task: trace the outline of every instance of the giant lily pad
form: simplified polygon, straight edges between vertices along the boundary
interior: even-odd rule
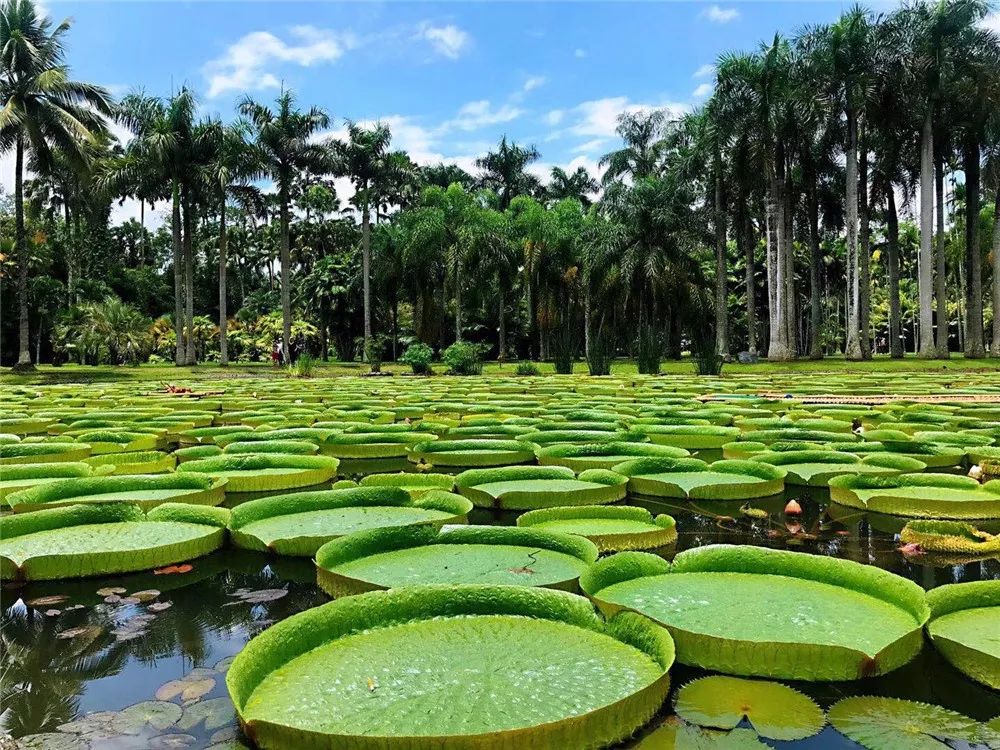
[[[363,591],[419,584],[443,584],[482,583],[575,589],[579,576],[597,559],[598,551],[595,545],[583,538],[566,534],[519,528],[489,526],[437,528],[412,526],[400,528],[387,528],[353,534],[325,544],[316,554],[318,584],[334,597]]]
[[[679,498],[727,500],[739,500],[770,496],[783,491],[785,471],[779,467],[750,461],[722,460],[710,464],[695,458],[647,458],[627,461],[615,466],[613,471],[628,477],[628,488],[630,492],[649,496]]]
[[[322,451],[325,455],[341,458],[368,459],[402,457],[407,455],[408,449],[416,444],[434,440],[438,437],[433,433],[409,431],[368,432],[346,432],[328,437],[321,445]]]
[[[932,614],[926,629],[933,643],[949,662],[968,676],[995,689],[1000,689],[1000,581],[989,580],[941,586],[928,592],[927,599]]]
[[[680,688],[675,698],[675,712],[687,721],[703,726],[724,729],[735,729],[744,719],[748,720],[759,735],[776,740],[798,740],[817,734],[825,724],[824,713],[813,700],[800,692],[779,683],[722,676],[712,676],[692,681]]]
[[[830,494],[833,501],[843,505],[890,515],[946,519],[971,519],[1000,518],[1000,481],[995,480],[982,485],[969,477],[923,473],[884,477],[860,475],[838,477],[830,481]]]
[[[205,476],[177,474],[156,475],[98,476],[66,479],[37,486],[10,494],[6,499],[15,512],[25,511],[79,504],[132,503],[148,509],[165,502],[179,502],[203,505],[218,505],[223,501],[226,484],[225,479],[215,479]]]
[[[8,495],[38,485],[70,478],[87,477],[96,474],[102,475],[111,472],[110,468],[96,472],[92,466],[84,462],[69,462],[63,463],[47,462],[49,463],[27,464],[5,466],[0,474],[0,500]]]
[[[714,425],[655,425],[643,424],[636,426],[638,430],[649,437],[650,441],[656,444],[665,445],[691,450],[716,449],[740,436],[740,428]]]
[[[96,468],[107,467],[107,472],[115,475],[138,474],[158,474],[172,471],[176,464],[176,459],[173,455],[160,451],[138,451],[134,452],[118,452],[106,453],[86,458],[84,462]]]
[[[344,598],[290,617],[253,639],[235,659],[225,678],[244,731],[263,747],[351,747],[359,750],[457,748],[548,748],[605,747],[626,738],[651,718],[666,697],[674,649],[667,631],[632,612],[602,622],[586,599],[564,592],[520,586],[419,586]]]
[[[565,466],[575,471],[582,471],[589,468],[611,469],[615,465],[636,457],[679,458],[689,455],[687,450],[667,445],[661,445],[650,443],[624,442],[609,441],[582,445],[572,444],[549,445],[538,450],[537,457],[540,465],[554,465]]]
[[[185,462],[177,468],[178,473],[203,475],[227,481],[226,492],[252,492],[284,490],[317,485],[328,481],[336,475],[339,464],[338,459],[326,456],[313,456],[293,454],[235,454]]]
[[[17,442],[0,444],[0,465],[52,462],[72,462],[79,461],[91,455],[91,448],[89,444],[74,442],[45,442],[37,443]]]
[[[0,577],[7,579],[45,580],[105,575],[145,570],[205,555],[221,547],[225,541],[228,510],[177,503],[163,504],[145,514],[135,504],[104,504],[56,508],[0,518]]]
[[[367,487],[397,487],[405,490],[412,496],[417,496],[423,493],[434,490],[453,491],[455,480],[454,476],[449,474],[428,473],[400,472],[392,473],[373,474],[363,477],[360,482],[360,486]]]
[[[713,545],[684,551],[671,564],[657,556],[639,552],[623,552],[600,561],[581,577],[581,586],[607,614],[630,608],[665,624],[674,635],[680,662],[731,674],[805,680],[845,680],[886,673],[907,663],[922,647],[921,629],[929,614],[921,587],[894,574],[847,560],[748,546]]]
[[[660,514],[655,517],[646,509],[633,506],[565,506],[528,511],[517,518],[517,526],[573,534],[587,538],[595,544],[602,553],[626,550],[651,550],[674,543],[677,538],[676,523],[670,515]]]
[[[428,524],[463,523],[472,507],[471,502],[456,494],[437,490],[425,493],[414,500],[404,489],[389,487],[339,489],[274,496],[244,503],[234,508],[230,525],[233,542],[238,547],[295,556],[312,556],[325,543],[335,538],[358,531],[393,526]]]
[[[880,696],[859,696],[845,698],[831,706],[828,712],[828,719],[837,730],[869,750],[945,750],[953,741],[975,743],[989,739],[990,732],[981,724],[959,713],[937,706],[912,701]]]
[[[674,717],[670,717],[664,723],[649,734],[634,746],[634,750],[762,750],[771,747],[760,740],[752,729],[740,728],[727,732],[701,729],[681,722]]]
[[[473,467],[488,467],[527,463],[534,460],[536,446],[530,443],[512,440],[435,440],[415,444],[409,447],[407,453],[408,460],[415,463],[428,463],[435,466],[460,468]]]
[[[853,454],[827,450],[803,450],[801,451],[772,451],[755,455],[752,460],[781,467],[786,471],[785,483],[792,485],[827,486],[829,480],[837,476],[863,474],[885,476],[892,476],[907,472],[918,472],[927,467],[923,462],[903,456],[886,453],[876,453],[861,458]]]
[[[901,541],[907,545],[918,545],[923,552],[952,555],[990,555],[1000,553],[1000,535],[995,535],[978,529],[970,523],[942,520],[913,520],[906,524],[900,534]]]
[[[570,468],[558,466],[534,467],[515,467],[465,470],[456,477],[456,485],[460,493],[471,499],[474,504],[481,507],[496,507],[508,509],[529,509],[567,505],[586,505],[617,502],[625,497],[627,480],[624,476],[605,469],[589,469],[577,475]]]

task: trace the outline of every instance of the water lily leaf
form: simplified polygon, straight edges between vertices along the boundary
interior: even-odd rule
[[[111,632],[116,636],[117,641],[121,642],[125,642],[138,639],[146,635],[148,631],[142,629],[138,630],[128,629],[118,629]]]
[[[170,602],[156,602],[149,605],[149,610],[156,612],[160,612],[170,608],[173,604]]]
[[[16,746],[20,750],[87,750],[89,744],[81,738],[73,735],[56,732],[52,733],[44,733],[24,736],[19,739]]]
[[[273,601],[284,597],[288,593],[287,589],[261,589],[263,590],[251,591],[239,597],[247,603],[261,603]]]
[[[223,659],[214,665],[214,670],[220,673],[224,673],[227,672],[235,657],[231,656]]]
[[[146,701],[132,705],[120,712],[120,717],[135,726],[135,731],[125,732],[129,734],[137,734],[142,727],[148,724],[159,730],[165,729],[173,725],[181,718],[182,710],[176,704],[160,700]]]
[[[96,591],[97,595],[104,597],[126,593],[127,589],[120,587],[104,587]]]
[[[153,600],[160,596],[161,591],[154,589],[150,589],[134,592],[129,597],[137,600],[137,601],[145,603]]]
[[[179,697],[184,701],[194,701],[209,693],[214,688],[216,683],[213,678],[189,679],[185,678],[181,680],[173,680],[162,685],[156,692],[156,698],[164,702]]]
[[[62,611],[58,609],[49,609],[44,612],[44,614],[49,617],[55,617],[60,615]]]
[[[937,706],[913,701],[877,696],[848,697],[833,705],[828,712],[828,719],[837,730],[870,750],[942,750],[947,747],[944,740],[959,740],[976,743],[980,738],[981,728],[979,723],[959,713]]]
[[[125,597],[120,599],[119,604],[124,605],[128,605],[139,604],[140,600],[137,598],[129,596],[130,597]]]
[[[250,746],[238,740],[231,740],[211,745],[205,750],[247,750]]]
[[[196,737],[186,734],[165,734],[154,737],[149,740],[149,746],[150,750],[172,750],[175,748],[186,748],[190,747],[197,741]]]
[[[187,573],[193,571],[193,565],[184,563],[186,564],[175,565],[171,565],[156,569],[152,572],[156,575],[181,574]]]
[[[100,626],[82,626],[80,627],[72,628],[61,631],[55,636],[59,639],[73,639],[85,636],[92,640],[98,636],[104,631]]]
[[[70,598],[66,595],[50,595],[29,600],[25,602],[26,605],[35,608],[49,607],[53,605],[61,604]]]
[[[771,747],[760,740],[752,730],[743,728],[725,732],[706,730],[680,723],[675,719],[669,719],[635,746],[634,750],[760,750]]]
[[[218,743],[219,744],[231,741],[235,741],[239,739],[239,733],[238,729],[235,725],[225,727],[213,733],[209,738],[209,742],[214,744]]]
[[[178,729],[188,731],[204,721],[204,726],[207,731],[218,729],[230,723],[235,721],[235,713],[232,703],[227,696],[200,702],[184,710],[183,716],[177,724]]]
[[[798,740],[817,734],[825,724],[823,712],[813,700],[798,691],[779,683],[722,676],[711,676],[690,682],[678,691],[675,701],[675,709],[678,715],[689,722],[703,726],[725,729],[736,728],[745,717],[760,736],[778,740]]]
[[[116,594],[112,594],[105,597],[103,601],[108,604],[118,604],[123,600],[120,596]]]
[[[88,741],[96,739],[121,736],[128,733],[133,724],[121,716],[119,712],[111,711],[102,711],[89,714],[70,722],[57,726],[58,731],[81,736]]]

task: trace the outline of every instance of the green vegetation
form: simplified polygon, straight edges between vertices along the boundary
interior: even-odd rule
[[[599,506],[586,505],[545,508],[531,511],[518,516],[517,526],[580,535],[595,543],[601,553],[628,550],[651,550],[661,548],[676,542],[677,537],[676,524],[671,516],[664,514],[654,516],[644,508],[620,505],[612,506]]]
[[[967,583],[944,585],[929,592],[927,598],[932,617],[927,625],[927,632],[935,646],[955,667],[970,677],[995,689],[1000,689],[1000,646],[997,642],[996,627],[1000,611],[1000,581],[980,581]]]

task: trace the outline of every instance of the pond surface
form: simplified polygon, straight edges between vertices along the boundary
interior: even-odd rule
[[[27,585],[3,590],[0,611],[0,727],[21,739],[22,747],[55,750],[129,750],[143,748],[208,748],[226,750],[243,747],[223,682],[229,660],[252,637],[279,620],[328,600],[316,585],[312,562],[228,549],[191,562],[191,570]],[[907,559],[897,549],[902,519],[875,517],[827,503],[827,492],[794,488],[783,496],[750,502],[750,506],[769,512],[769,518],[756,518],[741,511],[742,502],[666,502],[631,497],[628,502],[676,517],[679,536],[675,551],[717,543],[760,545],[842,557],[895,572],[928,588],[948,583],[1000,578],[1000,559]],[[920,701],[954,709],[981,721],[1000,715],[1000,693],[976,684],[946,663],[928,643],[915,661],[887,676],[848,683],[788,683],[809,695],[825,708],[846,695],[883,695]],[[828,725],[819,735],[797,742],[767,742],[775,747],[816,748],[858,748]],[[513,524],[517,514],[474,510],[471,523]],[[677,665],[671,670],[674,689],[706,672]],[[797,499],[804,510],[799,521],[786,524],[781,511],[789,498]],[[669,700],[646,733],[672,715]]]

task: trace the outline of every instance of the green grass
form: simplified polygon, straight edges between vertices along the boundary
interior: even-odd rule
[[[35,374],[20,376],[11,375],[8,367],[0,371],[0,385],[37,385],[67,383],[133,381],[169,383],[192,380],[230,378],[263,377],[282,379],[295,378],[284,369],[273,367],[269,362],[232,364],[224,369],[215,364],[204,364],[191,367],[177,367],[169,365],[113,366],[65,365],[61,367],[46,365],[39,366]],[[768,375],[790,373],[952,372],[1000,370],[1000,359],[967,360],[957,354],[946,360],[928,360],[910,356],[898,361],[884,356],[861,362],[848,361],[841,357],[830,357],[820,360],[801,360],[790,362],[761,362],[755,365],[725,364],[722,376],[751,374]],[[369,369],[367,364],[356,362],[317,362],[313,374],[314,379],[366,374]],[[663,374],[694,375],[694,367],[689,358],[678,361],[666,360],[660,369]],[[499,364],[492,362],[485,365],[483,375],[515,375],[516,363]],[[629,376],[637,374],[635,361],[616,360],[612,368],[612,375]],[[382,371],[397,375],[409,375],[410,367],[401,364],[387,363],[382,365]],[[542,375],[554,375],[554,365],[549,361],[538,365]],[[586,362],[580,361],[575,364],[574,374],[587,374]]]

